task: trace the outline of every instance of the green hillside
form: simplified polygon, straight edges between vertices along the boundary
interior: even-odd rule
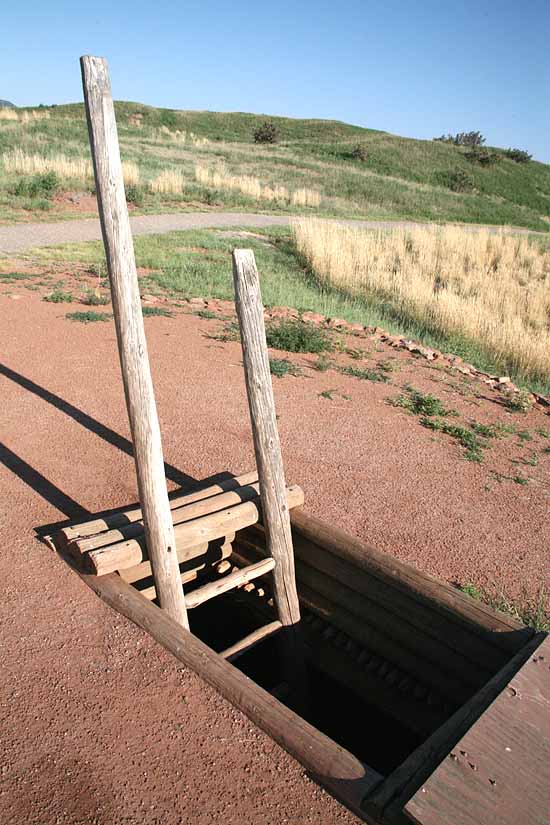
[[[550,225],[550,166],[534,161],[517,163],[497,148],[473,157],[467,148],[436,141],[413,140],[336,121],[296,119],[250,114],[168,110],[127,102],[116,102],[116,108],[123,159],[136,165],[128,193],[135,209],[144,212],[199,208],[304,212],[338,216],[470,222],[517,225],[547,232]],[[70,159],[89,158],[83,104],[69,104],[35,110],[16,109],[18,120],[0,118],[0,155],[3,171],[0,181],[0,220],[19,220],[32,213],[32,217],[58,218],[64,208],[53,192],[91,189],[93,183],[85,175],[55,167],[57,180],[42,188],[33,168],[14,167],[7,159],[16,149],[25,155],[48,159],[61,155]],[[253,131],[269,118],[280,132],[277,144],[254,144]],[[160,176],[175,177],[175,183],[152,184]],[[261,195],[255,194],[250,178],[263,187]],[[303,189],[314,192],[314,199],[294,193]],[[208,178],[208,170],[223,172],[215,181]],[[202,167],[204,176],[197,178],[196,165]]]

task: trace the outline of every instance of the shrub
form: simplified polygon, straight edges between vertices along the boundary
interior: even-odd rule
[[[478,131],[457,133],[456,135],[449,134],[434,138],[435,141],[451,143],[457,146],[482,146],[485,142],[484,136]]]
[[[368,158],[368,153],[366,147],[358,143],[352,150],[350,154],[352,159],[357,160],[362,162],[366,162]]]
[[[510,159],[517,163],[527,163],[532,159],[532,155],[525,151],[520,149],[514,148],[510,148],[505,150],[504,150],[503,154]]]
[[[510,410],[514,412],[526,413],[533,407],[533,397],[527,390],[520,390],[516,393],[510,393],[505,396],[504,401],[505,406]]]
[[[304,352],[317,353],[333,350],[333,343],[323,331],[312,325],[292,320],[284,320],[277,324],[269,324],[266,329],[266,336],[268,347],[289,352]]]
[[[51,198],[59,188],[60,183],[57,174],[53,171],[49,171],[44,173],[22,178],[17,183],[11,192],[17,196]]]
[[[279,139],[279,131],[274,122],[272,121],[265,121],[253,131],[253,138],[255,143],[260,143],[275,144]]]
[[[502,156],[498,152],[492,151],[486,148],[475,145],[465,154],[466,158],[472,162],[477,163],[483,166],[487,166],[492,165],[500,161]]]
[[[137,207],[143,206],[144,198],[144,192],[142,187],[138,185],[133,184],[126,187],[126,199],[128,203],[131,203]]]
[[[442,171],[435,174],[435,179],[438,184],[447,188],[455,192],[464,192],[471,191],[474,187],[474,181],[471,175],[462,169],[457,169],[453,171]]]

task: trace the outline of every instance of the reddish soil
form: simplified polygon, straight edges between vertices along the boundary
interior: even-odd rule
[[[0,388],[3,424],[0,473],[2,615],[0,692],[1,762],[0,821],[5,825],[176,825],[180,823],[351,823],[357,821],[305,776],[300,766],[199,679],[118,614],[106,607],[36,536],[37,527],[136,501],[136,490],[113,322],[82,325],[65,319],[66,312],[85,307],[47,303],[19,283],[0,294],[4,333]],[[304,487],[307,510],[444,579],[503,589],[513,598],[534,593],[547,574],[550,456],[537,429],[550,429],[550,419],[537,409],[524,416],[505,412],[495,391],[370,340],[350,337],[342,339],[350,346],[371,351],[364,364],[339,353],[338,362],[362,366],[393,359],[399,367],[386,385],[308,368],[315,356],[288,356],[304,369],[303,376],[273,379],[288,480]],[[153,317],[145,320],[171,486],[187,474],[198,479],[222,470],[244,472],[254,465],[239,343],[221,343],[205,336],[221,328],[220,321],[200,319],[179,309],[173,318]],[[463,460],[463,449],[447,436],[424,429],[414,417],[385,403],[407,383],[440,396],[446,405],[479,422],[512,422],[533,437],[527,442],[513,434],[494,442],[481,465]],[[529,479],[525,486],[508,480],[517,474]],[[320,392],[336,389],[331,401]],[[536,453],[537,465],[523,463]]]

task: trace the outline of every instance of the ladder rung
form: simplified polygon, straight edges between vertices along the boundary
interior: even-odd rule
[[[196,607],[208,600],[249,582],[254,579],[271,571],[275,565],[274,559],[270,557],[236,571],[221,579],[206,584],[190,593],[185,595],[186,608],[191,609]]]
[[[277,620],[260,627],[219,654],[225,659],[232,661],[240,655],[251,649],[261,641],[279,631],[282,627],[282,623]]]

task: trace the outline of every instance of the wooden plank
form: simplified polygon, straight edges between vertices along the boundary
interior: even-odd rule
[[[259,500],[259,483],[257,482],[234,490],[214,495],[204,499],[189,503],[172,510],[172,520],[174,525],[185,523],[250,500]],[[143,521],[137,521],[131,524],[86,537],[76,538],[67,545],[68,552],[78,554],[83,554],[98,548],[124,541],[144,535]]]
[[[418,748],[382,783],[370,794],[364,805],[366,811],[378,816],[387,814],[390,822],[392,816],[400,816],[404,806],[423,784],[450,751],[500,693],[540,644],[541,639],[540,634],[535,636],[488,682],[466,703],[459,708],[443,725]]]
[[[376,671],[360,666],[357,662],[345,649],[336,645],[333,640],[327,641],[306,626],[304,632],[306,651],[312,665],[356,694],[360,699],[398,721],[406,728],[423,737],[431,734],[446,718],[442,709],[416,699],[410,694],[403,693],[395,682],[391,684],[384,678],[377,675]],[[392,672],[390,669],[387,676],[391,679]],[[382,662],[378,660],[381,667]]]
[[[405,810],[412,820],[423,825],[438,825],[443,822],[451,822],[456,825],[547,825],[550,821],[550,639],[546,637],[496,699],[446,757],[441,764],[406,805]]]
[[[377,772],[364,765],[355,757],[282,704],[194,636],[153,603],[144,598],[131,586],[122,581],[118,575],[99,577],[76,570],[79,576],[108,604],[147,632],[181,662],[195,672],[302,764],[312,777],[367,822],[374,823],[373,819],[361,812],[361,799],[383,779]],[[65,556],[67,563],[72,564],[71,557]]]
[[[229,661],[233,661],[239,656],[249,651],[262,641],[270,637],[282,629],[283,625],[278,619],[255,630],[226,649],[220,654],[223,658]]]
[[[455,696],[461,702],[482,685],[506,660],[506,654],[488,641],[432,609],[391,584],[341,558],[335,545],[330,549],[312,542],[295,531],[294,542],[298,588],[300,595],[304,583],[384,633],[389,655],[394,644],[413,650],[420,666],[425,659],[449,677],[446,681],[453,686],[456,680],[457,692],[463,687],[463,693]],[[265,554],[262,532],[257,525],[244,531],[237,537],[240,547]]]
[[[424,638],[419,634],[412,632],[397,636],[384,620],[384,611],[380,609],[372,609],[373,604],[353,590],[331,579],[318,570],[298,562],[297,571],[300,593],[303,585],[310,590],[331,601],[336,607],[350,616],[350,621],[354,621],[367,633],[379,635],[381,640],[380,647],[384,648],[386,657],[398,664],[404,655],[407,659],[413,658],[417,663],[418,672],[424,674],[424,681],[452,701],[462,702],[470,697],[475,690],[493,674],[489,672],[483,680],[478,671],[478,678],[474,678],[468,673],[463,658],[434,640]],[[433,681],[428,679],[428,675],[432,676]]]
[[[155,585],[151,585],[151,586],[143,588],[137,588],[141,595],[149,600],[155,600],[157,597]],[[180,573],[180,577],[182,585],[189,583],[197,579],[197,571],[189,571]],[[187,599],[186,601],[186,608],[187,606]]]
[[[82,81],[100,218],[109,276],[118,347],[134,452],[140,501],[143,512],[148,551],[160,604],[175,621],[188,628],[183,590],[181,585],[166,483],[160,430],[148,357],[132,238],[124,187],[115,116],[107,64],[103,58],[87,56],[81,58]]]
[[[267,347],[259,278],[253,252],[249,250],[234,250],[233,255],[233,274],[236,300],[235,304],[240,326],[244,367],[262,504],[263,522],[266,530],[268,555],[273,557],[277,563],[274,572],[274,595],[282,625],[289,626],[300,622],[300,611],[295,579],[294,559],[289,514],[285,493],[286,485],[275,410]]]
[[[480,602],[469,597],[450,585],[403,562],[388,553],[381,553],[364,542],[325,522],[301,510],[295,510],[291,515],[292,531],[349,562],[353,566],[391,585],[396,592],[405,592],[409,598],[429,607],[435,615],[440,614],[505,651],[515,653],[532,637],[533,631],[505,614],[494,610]]]
[[[334,626],[355,639],[369,650],[388,659],[407,673],[409,673],[428,689],[432,689],[447,700],[454,706],[464,700],[465,691],[464,686],[454,680],[438,668],[415,654],[414,649],[408,649],[385,636],[384,627],[374,627],[358,619],[343,606],[330,600],[300,582],[300,597],[303,604]]]
[[[200,605],[213,598],[245,584],[270,571],[275,567],[275,561],[271,558],[267,558],[257,563],[236,571],[216,581],[209,582],[186,596],[186,603],[187,609],[191,609]]]
[[[56,537],[56,546],[62,549],[71,542],[78,539],[113,529],[120,528],[143,520],[142,510],[137,505],[116,513],[109,514],[99,518],[93,516],[87,521],[71,525],[60,530]],[[217,483],[200,486],[195,490],[185,493],[178,491],[169,494],[170,509],[174,510],[181,507],[239,487],[243,487],[258,481],[257,471],[253,471],[242,475],[226,479]]]
[[[174,557],[181,560],[189,558],[195,547],[205,542],[210,542],[255,523],[261,518],[259,500],[242,503],[182,524],[174,525],[175,551]],[[89,569],[99,576],[139,564],[147,557],[148,546],[143,538],[136,538],[92,550],[84,555]],[[295,484],[287,489],[288,508],[299,506],[303,501],[303,491]]]

